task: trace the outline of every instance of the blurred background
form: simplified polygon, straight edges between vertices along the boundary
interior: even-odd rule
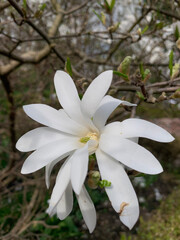
[[[42,240],[67,239],[130,240],[180,240],[180,103],[180,0],[90,0],[86,1],[76,0],[0,0],[0,7],[0,239],[5,240],[23,239]],[[137,108],[118,107],[109,118],[109,122],[122,120],[131,117],[141,118],[155,123],[167,129],[177,139],[169,144],[164,144],[141,139],[140,144],[150,150],[160,161],[165,171],[159,175],[148,175],[128,173],[137,193],[141,210],[140,219],[131,232],[120,223],[118,215],[113,209],[103,189],[88,189],[97,209],[97,225],[95,230],[90,236],[83,220],[77,203],[75,200],[73,211],[64,221],[60,221],[56,216],[50,217],[45,213],[56,175],[60,166],[56,166],[51,178],[52,183],[50,190],[46,189],[43,170],[27,175],[20,175],[21,166],[29,153],[19,153],[15,147],[17,139],[26,132],[39,125],[26,116],[22,109],[22,105],[34,103],[44,103],[56,108],[60,108],[56,95],[53,83],[54,72],[59,69],[67,71],[74,80],[81,97],[91,81],[104,70],[114,69],[113,82],[108,94],[114,97],[138,104]]]

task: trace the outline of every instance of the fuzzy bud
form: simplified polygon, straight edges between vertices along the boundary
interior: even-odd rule
[[[98,186],[98,184],[100,180],[100,175],[99,171],[90,171],[88,177],[89,175],[88,180],[88,186],[92,189],[96,189]]]
[[[176,41],[176,45],[179,50],[180,48],[180,38]]]
[[[132,61],[132,57],[131,56],[127,56],[127,58],[126,56],[124,60],[123,60],[118,68],[118,71],[128,76],[129,76],[131,61]],[[127,80],[126,78],[125,80]]]
[[[174,67],[173,65],[172,73],[171,80],[175,79],[178,75],[180,70],[180,64],[179,63],[175,63]]]

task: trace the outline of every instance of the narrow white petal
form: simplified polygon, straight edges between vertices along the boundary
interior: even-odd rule
[[[34,120],[42,124],[59,130],[63,132],[71,134],[80,136],[89,131],[84,127],[80,125],[76,122],[69,118],[68,116],[66,117],[64,113],[53,108],[47,105],[43,104],[32,104],[28,105],[22,106],[26,114]]]
[[[71,181],[74,192],[79,195],[80,192],[83,184],[87,175],[88,167],[89,156],[88,149],[88,142],[85,146],[75,151],[71,158],[72,163],[71,172]]]
[[[56,179],[56,183],[54,187],[51,195],[51,199],[50,199],[48,211],[50,215],[54,212],[54,208],[56,208],[58,203],[61,199],[70,181],[71,162],[70,160],[69,162],[69,158],[68,158],[61,167],[59,171]]]
[[[77,118],[73,117],[73,120],[77,121],[79,123],[83,126],[87,128],[90,131],[95,132],[99,132],[99,131],[92,121],[92,119],[91,119],[86,116],[82,114],[81,108],[76,108],[76,110]],[[68,118],[68,116],[66,112],[65,113],[64,109],[60,109],[59,111],[66,117]]]
[[[60,220],[64,220],[71,212],[73,207],[73,196],[72,187],[70,183],[69,183],[62,197],[58,203],[57,206],[57,215]]]
[[[123,137],[124,138],[125,138],[123,134],[124,134],[122,130],[122,122],[113,122],[108,124],[107,124],[102,131],[102,133],[110,135],[116,135],[120,136],[119,135]]]
[[[45,180],[47,188],[49,188],[50,184],[50,176],[53,168],[58,162],[62,160],[70,154],[69,152],[65,154],[64,154],[60,157],[52,161],[52,162],[45,166]]]
[[[146,121],[147,120],[135,119],[131,118],[131,119],[124,120],[122,123],[123,127],[123,131],[127,138],[128,137],[142,137],[147,138],[160,142],[170,142],[174,140],[174,138],[172,135],[162,128],[158,126],[153,123]]]
[[[163,171],[162,167],[159,162],[149,151],[137,144],[130,140],[122,138],[121,137],[116,135],[112,135],[102,134],[101,137],[99,145],[101,150],[102,150],[109,155],[122,163],[127,166],[137,171],[149,174],[157,174],[162,172]]]
[[[55,207],[52,211],[49,207],[46,209],[46,213],[50,215],[51,217],[55,215],[57,213],[57,209]],[[51,211],[50,212],[50,210],[51,210]]]
[[[87,114],[87,115],[90,119],[94,114],[96,110],[102,99],[108,90],[110,86],[112,79],[113,72],[110,70],[102,73],[96,78],[94,79],[87,89],[82,99],[82,103],[81,108],[82,106],[82,111]]]
[[[64,139],[70,137],[70,135],[66,134],[54,129],[47,127],[41,127],[37,128],[28,132],[21,137],[16,144],[16,148],[21,151],[24,152],[32,151],[37,149],[47,144],[57,140]]]
[[[93,121],[95,125],[96,125],[98,129],[102,129],[104,126],[108,118],[113,111],[121,104],[129,106],[136,106],[136,104],[132,104],[126,101],[123,101],[112,97],[107,95],[102,100],[95,113],[93,117]]]
[[[81,192],[80,191],[80,195],[76,195],[80,209],[82,213],[83,218],[88,228],[90,233],[92,233],[96,225],[96,211],[93,203],[87,191],[83,185]]]
[[[132,185],[122,165],[118,162],[113,159],[98,149],[96,152],[97,160],[101,176],[102,179],[107,180],[111,182],[111,186],[105,188],[107,194],[115,211],[119,213],[120,220],[130,229],[132,229],[132,228],[136,222],[139,216],[139,206],[137,197]]]
[[[160,142],[170,142],[174,140],[173,136],[165,130],[162,128],[152,123],[145,120],[131,118],[131,119],[124,120],[123,122],[114,122],[107,125],[105,127],[103,130],[104,133],[109,134],[119,134],[124,138],[142,137],[154,140]]]
[[[139,138],[138,137],[134,137],[132,138],[127,138],[130,140],[138,144],[139,140]]]
[[[64,109],[67,114],[73,119],[81,123],[82,123],[82,117],[80,103],[80,99],[75,85],[72,79],[66,72],[62,71],[56,71],[55,77],[54,78],[54,82],[58,98],[61,105]]]
[[[80,147],[78,138],[70,138],[72,139],[59,140],[46,145],[38,149],[29,156],[25,161],[22,168],[21,172],[22,174],[26,174],[34,172],[40,169],[56,159],[56,158],[60,157],[65,154],[79,148]]]

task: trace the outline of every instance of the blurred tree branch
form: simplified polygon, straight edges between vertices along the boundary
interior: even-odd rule
[[[0,67],[0,75],[6,75],[11,72],[15,68],[23,62],[29,61],[29,57],[31,58],[31,62],[37,63],[44,59],[50,52],[51,50],[52,49],[60,60],[64,63],[65,63],[65,61],[63,57],[61,55],[56,49],[51,42],[48,37],[51,37],[55,35],[60,24],[62,20],[63,15],[60,13],[57,14],[53,24],[52,23],[52,27],[49,29],[48,36],[31,21],[25,17],[23,12],[16,2],[12,0],[9,0],[9,2],[18,12],[21,16],[23,20],[33,28],[48,44],[48,45],[44,47],[44,49],[38,52],[36,51],[31,51],[23,54],[21,58],[22,59],[23,57],[23,61],[17,56],[11,55],[13,60],[15,57],[16,59],[17,60],[21,62],[13,61],[10,64]],[[57,3],[56,6],[57,10],[61,8],[60,7]]]
[[[6,2],[2,2],[4,3],[0,3],[0,12],[4,10],[5,9],[10,6],[10,3]]]
[[[168,11],[158,8],[154,7],[156,6],[151,5],[150,10],[153,10],[160,13],[173,18],[179,20],[180,20],[180,16],[175,13]]]

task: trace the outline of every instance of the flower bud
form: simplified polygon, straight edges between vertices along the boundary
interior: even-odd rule
[[[99,171],[90,171],[89,173],[88,182],[88,186],[92,189],[96,189],[98,186],[98,184],[100,180],[100,175]]]
[[[179,50],[180,48],[180,38],[176,41],[176,45]]]
[[[131,56],[127,56],[127,58],[126,56],[124,60],[123,60],[118,68],[118,71],[122,73],[127,75],[128,76],[129,76],[130,66],[132,59],[132,57]],[[127,80],[126,78],[125,80]]]
[[[171,97],[172,98],[180,98],[180,88],[179,88],[175,91],[176,92],[172,94]]]
[[[101,20],[104,26],[105,24],[106,26],[106,16],[103,11],[102,13],[101,11]]]
[[[164,100],[167,99],[166,93],[165,92],[161,92],[163,93],[158,97],[157,101],[159,102]]]
[[[108,26],[108,31],[112,33],[116,31],[117,30],[119,26],[119,22],[118,22],[113,25],[109,27]]]
[[[173,65],[171,80],[175,79],[177,76],[178,76],[180,68],[180,64],[179,63],[175,63],[174,67]]]
[[[151,73],[149,69],[145,69],[144,73],[144,77],[143,82],[147,82],[151,76]]]

